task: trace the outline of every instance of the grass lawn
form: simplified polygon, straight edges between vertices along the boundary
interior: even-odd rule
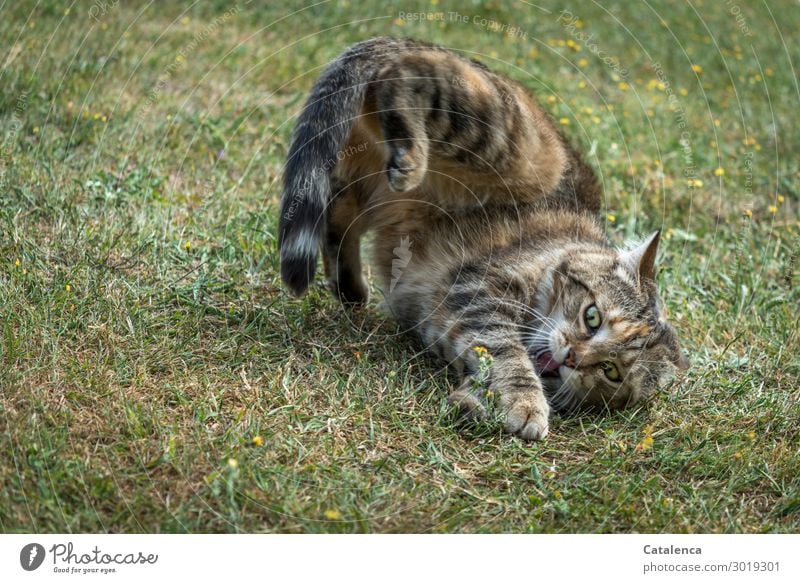
[[[787,532],[800,530],[800,338],[797,325],[800,308],[800,142],[798,78],[800,13],[795,2],[613,2],[563,4],[556,2],[385,3],[376,0],[257,6],[255,2],[156,3],[99,1],[92,3],[6,2],[0,10],[0,437],[0,532]],[[275,235],[280,173],[295,116],[321,67],[353,42],[378,35],[414,36],[461,50],[530,87],[602,174],[607,228],[616,241],[663,228],[660,281],[666,303],[693,363],[685,377],[643,407],[609,416],[554,417],[547,441],[527,445],[490,423],[461,428],[443,402],[453,379],[396,329],[375,298],[367,309],[345,312],[318,283],[304,300],[291,300],[279,283]]]

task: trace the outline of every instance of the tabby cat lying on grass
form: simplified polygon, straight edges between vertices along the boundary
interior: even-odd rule
[[[362,272],[359,241],[366,230],[375,230],[374,264],[389,307],[404,329],[415,331],[427,348],[453,365],[465,380],[449,398],[469,414],[480,415],[485,411],[485,391],[497,394],[507,430],[531,441],[547,435],[549,410],[571,411],[581,407],[618,409],[640,401],[668,380],[676,367],[687,367],[675,333],[661,314],[654,276],[658,233],[624,252],[611,247],[596,220],[602,194],[593,173],[522,86],[448,50],[410,40],[378,38],[353,46],[328,66],[314,86],[295,129],[285,171],[279,235],[282,277],[295,296],[303,295],[313,278],[320,249],[332,291],[345,303],[366,302],[369,288]],[[492,356],[487,382],[475,383],[479,357],[484,347]]]

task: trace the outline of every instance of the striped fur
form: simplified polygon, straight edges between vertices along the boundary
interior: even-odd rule
[[[657,235],[628,252],[612,249],[594,218],[600,207],[601,192],[593,172],[521,86],[445,49],[413,41],[381,38],[354,45],[328,67],[316,83],[298,121],[287,160],[279,236],[283,280],[294,294],[302,295],[313,278],[320,249],[331,291],[345,303],[365,303],[369,288],[361,268],[360,239],[367,231],[374,231],[373,264],[389,308],[404,328],[415,331],[429,350],[452,364],[465,378],[450,399],[472,415],[484,414],[486,390],[498,395],[508,431],[530,440],[546,436],[551,407],[565,412],[581,407],[618,408],[641,400],[662,385],[677,365],[685,365],[674,331],[661,316],[654,280]],[[488,384],[476,391],[477,346],[485,347],[493,358]],[[598,329],[587,330],[586,313],[591,306],[603,320]]]

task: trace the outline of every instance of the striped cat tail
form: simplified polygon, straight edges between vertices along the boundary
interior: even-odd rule
[[[294,130],[285,168],[279,225],[279,243],[282,279],[294,295],[299,297],[303,295],[314,277],[325,223],[325,213],[331,195],[329,175],[335,164],[338,154],[348,138],[355,118],[361,111],[369,82],[390,51],[397,48],[397,39],[377,38],[352,46],[326,68],[312,89],[309,97],[300,114]]]

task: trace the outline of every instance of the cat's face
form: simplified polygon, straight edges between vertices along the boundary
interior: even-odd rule
[[[671,378],[676,367],[685,368],[689,365],[682,353],[674,330],[660,314],[654,278],[654,262],[658,241],[657,232],[635,250],[619,253],[609,250],[571,252],[563,263],[552,272],[550,284],[538,298],[536,309],[543,316],[532,326],[538,330],[527,337],[532,361],[542,381],[552,408],[565,411],[581,408],[619,409],[637,402],[651,394]]]

